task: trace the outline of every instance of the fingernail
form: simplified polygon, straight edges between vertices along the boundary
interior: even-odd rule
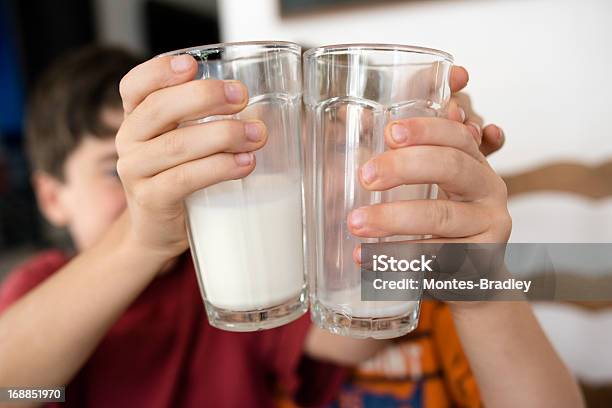
[[[246,123],[245,124],[245,134],[248,140],[252,141],[253,142],[257,142],[261,140],[263,132],[262,125],[258,122],[248,122]]]
[[[376,175],[376,170],[374,165],[371,161],[367,163],[362,167],[361,172],[361,176],[364,182],[368,183],[368,184],[372,182],[375,179]]]
[[[505,134],[502,128],[500,127],[498,127],[499,132],[498,139],[500,140],[504,140],[505,138]]]
[[[462,107],[458,107],[459,113],[461,120],[462,123],[465,122],[466,118],[466,114],[463,108]]]
[[[227,102],[234,104],[239,104],[243,102],[244,98],[244,94],[243,87],[239,83],[235,82],[225,82],[224,86],[224,90]]]
[[[364,212],[360,210],[355,210],[351,213],[349,221],[350,225],[354,228],[361,228],[364,226],[366,217]]]
[[[239,153],[234,156],[236,161],[239,166],[250,166],[253,161],[253,153],[249,152],[250,153]]]
[[[406,141],[408,134],[408,129],[405,127],[399,124],[394,124],[391,128],[391,136],[393,140],[397,143],[402,143]]]
[[[182,73],[188,71],[191,67],[194,62],[194,60],[190,55],[184,54],[182,55],[175,56],[170,60],[171,69],[176,73]]]

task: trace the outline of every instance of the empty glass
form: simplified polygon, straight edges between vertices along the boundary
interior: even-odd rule
[[[248,107],[236,115],[205,117],[198,122],[232,118],[262,120],[267,128],[268,140],[265,146],[255,153],[256,167],[253,173],[242,179],[227,181],[195,192],[186,199],[189,239],[201,291],[211,325],[222,329],[236,331],[250,331],[271,328],[290,322],[307,311],[307,301],[304,266],[303,221],[303,197],[300,128],[301,102],[301,51],[299,45],[283,42],[251,42],[212,45],[174,51],[163,55],[189,54],[198,61],[198,79],[240,80],[245,84],[249,93]]]
[[[361,239],[350,234],[347,225],[347,216],[352,209],[377,203],[401,200],[435,198],[437,191],[433,185],[407,185],[381,192],[371,192],[361,187],[358,175],[359,168],[374,156],[385,151],[383,131],[388,122],[398,119],[424,116],[433,117],[443,115],[445,106],[450,98],[449,75],[453,57],[444,52],[412,46],[351,44],[321,47],[307,51],[304,56],[304,73],[306,125],[306,147],[307,235],[309,239],[309,257],[314,264],[310,279],[311,312],[313,321],[318,325],[334,333],[361,338],[367,337],[384,338],[400,336],[414,329],[418,323],[419,301],[361,301],[360,269],[351,256],[358,243],[409,239],[420,237],[408,236],[381,239]]]

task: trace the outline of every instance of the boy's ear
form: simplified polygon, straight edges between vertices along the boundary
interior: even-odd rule
[[[64,186],[62,182],[55,177],[45,172],[37,171],[32,175],[32,183],[37,200],[38,206],[40,210],[49,223],[56,227],[65,227],[69,221],[67,212],[62,200],[61,196]]]

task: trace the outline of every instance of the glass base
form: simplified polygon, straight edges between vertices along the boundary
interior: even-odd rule
[[[205,305],[208,318],[210,325],[217,328],[228,331],[243,332],[249,332],[275,328],[291,322],[297,319],[301,316],[308,310],[307,292],[304,288],[297,296],[279,305],[266,308],[249,311],[233,311],[216,307],[207,301],[205,301]]]
[[[352,317],[340,312],[333,310],[316,300],[311,300],[311,317],[313,322],[318,326],[335,334],[361,339],[369,338],[380,339],[388,339],[402,336],[414,330],[418,324],[420,304],[413,310],[405,314],[400,316],[376,318],[368,318]]]

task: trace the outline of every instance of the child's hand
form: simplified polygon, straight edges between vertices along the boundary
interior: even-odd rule
[[[168,258],[178,255],[188,248],[183,201],[185,197],[195,191],[222,181],[241,178],[251,173],[255,166],[254,151],[262,147],[266,140],[266,129],[261,121],[221,120],[178,128],[179,123],[214,115],[236,114],[246,106],[248,99],[247,90],[241,82],[216,80],[193,80],[197,69],[195,60],[188,55],[154,58],[132,69],[122,80],[120,87],[125,113],[125,119],[117,135],[116,142],[119,159],[117,168],[127,195],[129,218],[129,239],[145,250],[151,250]]]
[[[469,79],[468,73],[463,67],[457,66],[452,66],[450,74],[450,87],[453,94],[447,109],[449,119],[464,123],[475,128],[475,137],[482,153],[487,156],[499,150],[505,142],[505,137],[502,129],[495,125],[491,124],[484,126],[484,121],[482,117],[474,111],[471,100],[468,94],[461,92],[467,84]]]
[[[389,150],[369,160],[360,170],[360,180],[363,187],[373,191],[381,191],[405,184],[438,184],[442,192],[438,200],[417,200],[383,203],[355,209],[348,215],[348,225],[353,234],[362,237],[383,237],[397,235],[433,235],[438,242],[506,242],[510,235],[511,219],[507,210],[507,193],[505,184],[487,162],[484,155],[498,149],[503,142],[503,131],[492,124],[482,132],[479,125],[467,120],[465,110],[459,108],[455,99],[449,107],[448,119],[438,118],[414,118],[390,122],[385,128],[385,140]],[[467,81],[467,72],[455,69],[451,78],[451,87],[455,91],[463,87]],[[354,260],[359,261],[358,250]]]

